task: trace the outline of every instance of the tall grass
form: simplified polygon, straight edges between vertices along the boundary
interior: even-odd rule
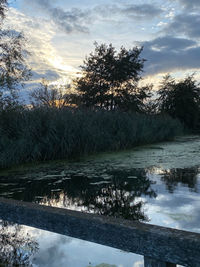
[[[167,116],[135,114],[130,113],[101,111],[86,111],[65,109],[43,108],[28,110],[15,110],[5,111],[0,113],[0,167],[3,168],[18,164],[29,162],[59,159],[72,159],[86,154],[104,151],[118,150],[122,149],[131,148],[137,145],[156,142],[164,140],[168,140],[181,133],[182,129],[181,124],[177,121]]]

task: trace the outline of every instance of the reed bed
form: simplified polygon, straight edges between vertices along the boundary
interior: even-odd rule
[[[75,159],[79,157],[93,153],[108,151],[116,151],[131,148],[139,145],[173,139],[176,135],[180,135],[183,130],[180,122],[164,115],[151,115],[128,113],[117,111],[100,111],[82,110],[65,108],[61,109],[51,108],[37,108],[29,110],[25,109],[3,111],[0,114],[0,168],[5,168],[24,163],[39,161],[62,159]]]

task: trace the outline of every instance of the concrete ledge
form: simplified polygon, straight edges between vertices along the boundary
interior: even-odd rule
[[[146,256],[160,261],[196,267],[200,265],[200,234],[172,229],[153,225],[135,222],[97,215],[78,212],[65,209],[56,208],[30,203],[0,198],[0,219],[16,223],[30,226],[49,231],[89,241]]]

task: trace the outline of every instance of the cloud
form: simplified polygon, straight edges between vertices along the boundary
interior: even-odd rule
[[[142,56],[147,59],[144,75],[183,70],[195,69],[200,68],[200,64],[198,60],[200,53],[200,47],[197,40],[200,36],[200,27],[198,27],[200,20],[200,16],[191,10],[187,12],[179,6],[179,10],[174,9],[174,4],[169,7],[169,0],[166,5],[142,4],[133,4],[129,1],[124,2],[116,1],[112,4],[105,4],[99,4],[95,0],[91,6],[84,6],[82,3],[80,8],[72,8],[73,2],[69,5],[65,5],[64,0],[62,5],[58,6],[57,1],[47,0],[23,0],[24,11],[27,15],[20,12],[13,8],[9,13],[9,17],[11,28],[18,30],[23,30],[27,38],[31,40],[30,47],[31,57],[29,61],[37,79],[44,76],[53,80],[57,78],[57,75],[61,77],[65,75],[68,77],[77,71],[77,67],[81,64],[82,59],[93,49],[92,44],[94,40],[101,42],[113,42],[114,46],[119,47],[123,44],[126,46],[133,42],[133,38],[142,40],[154,37],[155,39],[141,43],[145,47]],[[186,7],[187,1],[191,8],[200,4],[200,0],[196,1],[176,0],[176,3],[181,3]],[[155,38],[159,34],[163,37]],[[144,26],[144,31],[140,30]],[[87,34],[84,38],[83,34]]]
[[[155,74],[163,72],[169,72],[178,70],[182,70],[195,69],[200,68],[200,60],[199,62],[200,54],[200,46],[194,41],[187,39],[181,38],[177,38],[170,36],[163,37],[157,38],[151,41],[143,42],[142,44],[144,48],[142,56],[147,59],[145,66],[145,74]]]
[[[77,70],[71,66],[71,62],[63,59],[58,53],[56,46],[52,43],[52,39],[56,36],[56,30],[50,22],[40,18],[35,19],[27,16],[13,8],[10,8],[8,13],[6,22],[4,26],[10,27],[11,29],[15,28],[16,31],[23,31],[24,34],[27,40],[26,49],[30,52],[30,56],[26,59],[29,66],[32,70],[33,75],[31,79],[38,82],[41,78],[45,78],[51,81],[55,81],[64,77],[71,77]]]
[[[143,43],[144,47],[145,45],[150,48],[154,50],[164,50],[179,51],[197,45],[197,42],[194,41],[189,39],[172,37],[173,36],[165,36],[163,37],[159,37],[153,40],[145,42]]]
[[[62,9],[58,8],[51,8],[50,6],[50,8],[46,10],[49,15],[56,25],[57,25],[66,32],[69,33],[76,31],[74,32],[79,32],[88,33],[89,31],[88,27],[86,22],[87,22],[89,13],[88,11],[86,12],[79,10],[81,9],[73,8],[72,10],[68,11],[63,11]]]
[[[183,13],[175,16],[174,17],[171,23],[167,25],[164,29],[164,32],[172,34],[172,33],[182,35],[188,36],[192,38],[200,38],[200,26],[199,28],[200,22],[200,18],[199,14],[189,14]]]
[[[45,13],[49,16],[52,21],[61,29],[65,31],[66,33],[79,32],[88,33],[89,30],[87,24],[88,26],[90,15],[90,11],[88,10],[82,10],[77,8],[73,8],[70,10],[66,11],[59,7],[55,7],[52,5],[52,1],[48,0],[33,0],[31,4],[35,9],[38,9],[38,7]],[[31,1],[25,0],[24,3],[26,5],[30,5],[30,2]]]
[[[169,218],[172,223],[171,227],[177,225],[179,229],[192,231],[199,232],[200,230],[199,222],[200,218],[200,211],[198,193],[191,192],[191,188],[187,189],[185,185],[181,185],[181,183],[178,183],[177,188],[178,194],[176,191],[172,194],[169,194],[166,190],[164,184],[156,185],[156,190],[158,193],[159,203],[157,199],[149,199],[148,205],[152,207],[156,205],[161,214],[161,219],[163,214]],[[152,217],[156,215],[154,213]]]
[[[118,16],[118,19],[123,18],[127,18],[132,20],[136,20],[141,19],[145,21],[150,19],[151,20],[160,15],[163,11],[164,10],[158,7],[157,7],[152,4],[137,4],[139,5],[131,4],[125,4],[121,5],[119,4],[117,6],[116,4],[112,5],[97,6],[92,10],[93,14],[97,13],[99,15],[103,18],[104,17],[109,17]]]
[[[73,8],[66,10],[60,7],[53,6],[52,1],[48,0],[35,0],[31,2],[27,0],[24,0],[24,5],[29,6],[31,5],[33,8],[38,9],[49,16],[50,20],[62,30],[69,34],[74,32],[79,33],[89,33],[91,25],[93,25],[96,21],[100,21],[106,18],[111,18],[116,15],[119,19],[124,17],[133,20],[139,20],[137,19],[147,20],[152,19],[160,15],[164,10],[154,5],[148,4],[143,4],[137,5],[133,4],[103,5],[97,5],[91,8],[79,9],[81,8]]]
[[[46,70],[41,72],[34,70],[36,71],[32,71],[32,79],[35,80],[40,80],[45,77],[45,79],[46,79],[50,81],[54,81],[60,79],[61,77],[57,71],[56,70],[48,69]]]
[[[182,5],[183,5],[184,8],[189,9],[193,9],[200,8],[200,1],[198,0],[178,0],[178,2]]]
[[[144,19],[148,19],[160,15],[163,11],[162,9],[153,5],[149,4],[142,4],[140,5],[128,5],[127,7],[123,8],[121,8],[120,13],[121,13],[128,16],[135,18],[136,17]]]

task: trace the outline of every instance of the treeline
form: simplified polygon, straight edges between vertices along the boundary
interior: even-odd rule
[[[31,92],[32,107],[54,107],[61,108],[68,105],[69,106],[84,109],[89,109],[94,111],[99,110],[129,112],[147,114],[161,114],[168,115],[175,119],[179,120],[188,131],[200,131],[200,88],[198,83],[194,78],[193,74],[181,80],[176,80],[168,74],[164,77],[158,89],[154,90],[153,85],[149,84],[141,86],[142,74],[145,60],[141,56],[142,48],[135,47],[128,50],[122,47],[118,53],[113,46],[104,44],[99,45],[95,42],[95,50],[85,60],[82,69],[82,75],[73,81],[71,87],[56,88],[55,86],[49,85],[47,81],[43,80],[40,87]]]

